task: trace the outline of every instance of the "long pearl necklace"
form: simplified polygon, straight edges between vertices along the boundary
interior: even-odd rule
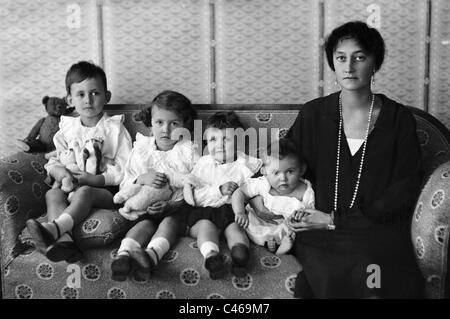
[[[351,202],[349,208],[352,208],[353,206],[358,192],[361,176],[365,155],[368,137],[370,129],[370,125],[372,118],[375,96],[376,95],[372,94],[372,99],[370,108],[369,113],[368,122],[363,145],[363,149],[361,157],[357,179]],[[334,212],[338,211],[337,210],[338,198],[339,174],[340,161],[341,145],[341,133],[343,125],[342,99],[342,98],[340,94],[339,99],[339,113],[340,117],[339,121],[338,144],[337,156],[336,171],[335,185],[334,204]]]

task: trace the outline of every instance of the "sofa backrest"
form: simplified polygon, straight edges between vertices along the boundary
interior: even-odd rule
[[[256,145],[248,145],[247,152],[252,155],[257,156],[257,148],[264,148],[264,146],[269,144],[272,139],[284,135],[294,122],[302,105],[297,104],[199,104],[194,106],[198,111],[199,119],[205,120],[214,113],[220,111],[235,111],[246,128],[255,128],[258,133],[258,143]],[[426,178],[440,165],[450,160],[450,132],[441,122],[428,113],[413,107],[408,107],[412,112],[417,122],[417,133],[421,146]],[[149,131],[142,122],[137,122],[133,120],[133,115],[149,105],[144,104],[113,104],[105,106],[107,113],[111,115],[120,114],[125,114],[125,125],[134,139],[137,132],[147,135]]]

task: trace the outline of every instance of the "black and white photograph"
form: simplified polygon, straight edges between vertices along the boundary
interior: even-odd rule
[[[161,304],[171,317],[208,317],[257,315],[266,318],[282,314],[284,305],[300,310],[304,299],[390,299],[417,300],[450,298],[449,251],[450,213],[450,0],[0,0],[0,229],[1,299],[175,299],[175,304]]]

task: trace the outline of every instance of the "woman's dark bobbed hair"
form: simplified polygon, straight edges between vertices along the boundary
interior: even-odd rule
[[[385,52],[385,43],[381,35],[377,29],[369,27],[366,23],[359,21],[350,21],[336,28],[330,33],[325,42],[325,48],[328,64],[333,71],[335,71],[333,60],[333,54],[337,47],[340,41],[347,39],[354,39],[368,55],[374,56],[375,60],[375,71],[379,70],[384,60]]]

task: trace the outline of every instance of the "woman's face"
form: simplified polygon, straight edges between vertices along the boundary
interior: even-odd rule
[[[351,90],[357,90],[370,88],[371,77],[374,73],[375,67],[375,60],[373,55],[368,55],[354,39],[345,39],[338,42],[336,49],[333,54],[333,61],[337,80],[342,89]]]

